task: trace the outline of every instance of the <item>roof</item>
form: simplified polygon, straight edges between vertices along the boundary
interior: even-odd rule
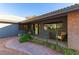
[[[67,13],[72,11],[77,10],[79,9],[79,4],[75,4],[75,5],[68,6],[68,7],[57,10],[44,14],[30,19],[23,21],[23,23],[28,22],[34,21],[37,20],[48,17],[53,16],[60,14]]]
[[[0,14],[0,23],[17,23],[22,21],[26,19],[23,17],[16,16],[12,15],[2,14]]]
[[[29,16],[25,18],[28,19],[21,22],[24,23],[24,22],[32,19],[38,16],[32,15],[34,16]]]

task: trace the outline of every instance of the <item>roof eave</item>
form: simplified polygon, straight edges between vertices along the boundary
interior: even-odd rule
[[[33,21],[34,21],[48,17],[53,16],[59,15],[65,13],[67,14],[68,13],[72,11],[79,10],[79,4],[75,5],[65,8],[54,11],[46,14],[41,15],[37,17],[27,20],[24,22],[22,23],[27,23]]]

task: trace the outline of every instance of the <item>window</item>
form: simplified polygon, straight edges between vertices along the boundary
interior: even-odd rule
[[[39,34],[39,24],[35,24],[35,32],[34,30],[36,36],[37,35]]]
[[[19,30],[27,30],[28,29],[28,25],[24,24],[19,24]]]
[[[63,25],[63,23],[55,23],[53,24],[44,24],[44,30],[49,30],[47,29],[53,30],[62,29]]]
[[[50,39],[55,39],[58,38],[58,39],[62,39],[60,38],[61,37],[61,33],[64,32],[62,30],[63,29],[63,23],[52,23],[52,24],[44,24],[44,30],[49,32]],[[60,36],[60,37],[59,37]]]

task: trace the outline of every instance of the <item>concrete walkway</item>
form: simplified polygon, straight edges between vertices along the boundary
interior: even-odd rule
[[[23,43],[19,43],[18,38],[19,37],[15,37],[15,38],[8,41],[7,40],[6,47],[9,48],[10,48],[20,51],[27,53],[31,55],[60,55],[62,53],[59,53],[51,49],[41,45],[35,44],[31,42]]]
[[[11,37],[9,38],[0,38],[0,55],[25,55],[26,53],[18,51],[19,50],[16,50],[8,48],[5,47],[5,43],[10,39],[15,37]]]

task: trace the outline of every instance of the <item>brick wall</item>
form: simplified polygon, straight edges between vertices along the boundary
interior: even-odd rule
[[[68,47],[76,50],[79,50],[79,11],[74,11],[69,13],[68,14],[68,20],[67,18],[68,26]]]

